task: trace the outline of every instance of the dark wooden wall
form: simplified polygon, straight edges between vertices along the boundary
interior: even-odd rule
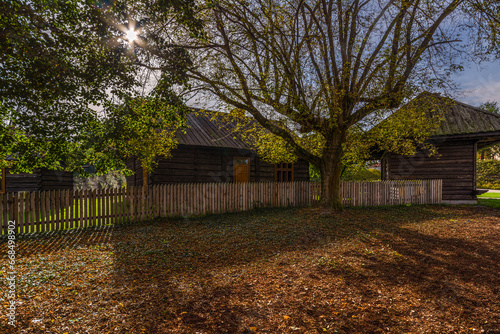
[[[129,176],[126,176],[126,181],[128,186],[142,186],[143,184],[143,170],[141,166],[141,163],[139,159],[131,158],[126,161],[126,167],[135,173]]]
[[[5,173],[5,182],[6,192],[33,191],[58,190],[61,189],[73,189],[73,172],[57,171],[45,169],[37,169],[32,173],[27,173],[11,174],[8,168]]]
[[[406,179],[443,179],[443,200],[472,200],[476,199],[476,192],[475,165],[477,149],[474,141],[458,141],[446,140],[433,142],[438,149],[438,155],[429,157],[427,153],[420,151],[413,157],[408,157],[392,154],[387,154],[382,165],[382,178],[395,180]]]
[[[41,169],[40,172],[40,190],[44,191],[49,190],[54,190],[73,189],[73,172],[64,171]]]
[[[10,169],[6,169],[5,174],[5,184],[6,192],[32,191],[40,191],[40,184],[41,180],[40,175],[40,170],[35,170],[34,173],[27,173],[11,174],[9,170]]]
[[[250,158],[250,182],[274,181],[274,173],[275,169],[274,164],[269,164],[264,162],[253,152],[249,150],[228,148],[211,147],[180,145],[172,151],[172,157],[167,159],[159,159],[157,168],[148,176],[149,184],[194,183],[229,182],[233,182],[233,161],[234,157],[246,157]],[[142,168],[138,159],[129,159],[126,166],[137,173],[134,175],[127,177],[127,185],[132,186],[142,186]],[[294,181],[309,181],[308,163],[305,161],[300,161],[295,164],[294,177]]]

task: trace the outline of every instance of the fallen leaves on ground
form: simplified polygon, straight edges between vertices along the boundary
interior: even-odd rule
[[[6,333],[337,333],[492,333],[500,328],[500,210],[481,207],[414,206],[347,209],[341,212],[325,212],[315,208],[263,210],[195,218],[165,219],[110,228],[80,230],[18,238],[16,246],[17,325],[15,329],[7,325],[6,280],[0,282],[1,297],[0,332]],[[0,259],[0,275],[7,275],[7,257]],[[0,246],[6,255],[7,245],[4,240]]]

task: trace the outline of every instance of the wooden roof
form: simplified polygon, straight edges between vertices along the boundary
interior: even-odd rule
[[[410,102],[409,105],[417,104],[422,105],[428,104],[432,105],[433,112],[438,112],[442,118],[440,125],[432,132],[431,137],[476,138],[479,140],[479,146],[485,146],[500,141],[500,115],[483,110],[442,96],[438,94],[424,92]],[[234,124],[229,123],[223,116],[223,114],[211,111],[206,111],[198,109],[187,115],[187,127],[184,133],[180,132],[176,135],[180,144],[213,147],[251,149],[249,145],[237,137],[231,130],[234,129]]]
[[[432,136],[447,136],[469,134],[482,134],[500,131],[500,115],[486,111],[477,107],[470,106],[470,105],[443,97],[437,94],[425,93],[416,98],[417,103],[431,95],[442,102],[443,109],[439,111],[443,119],[438,128],[433,131]]]
[[[215,112],[196,110],[187,116],[187,124],[189,126],[185,129],[185,133],[179,132],[177,136],[179,144],[212,147],[250,149],[250,146],[241,140],[237,138],[235,134],[230,132],[234,125],[223,120],[222,116]]]

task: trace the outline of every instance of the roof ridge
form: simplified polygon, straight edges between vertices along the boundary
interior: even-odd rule
[[[467,104],[463,102],[454,100],[455,102],[456,103],[461,105],[467,108],[473,109],[477,111],[479,111],[487,115],[494,116],[498,118],[500,118],[500,114],[499,114],[485,110],[481,108]]]

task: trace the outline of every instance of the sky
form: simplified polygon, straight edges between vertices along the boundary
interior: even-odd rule
[[[496,60],[480,65],[472,64],[462,72],[454,76],[455,82],[459,84],[463,94],[462,96],[457,96],[456,100],[475,106],[488,101],[497,101],[500,105],[500,60]]]

